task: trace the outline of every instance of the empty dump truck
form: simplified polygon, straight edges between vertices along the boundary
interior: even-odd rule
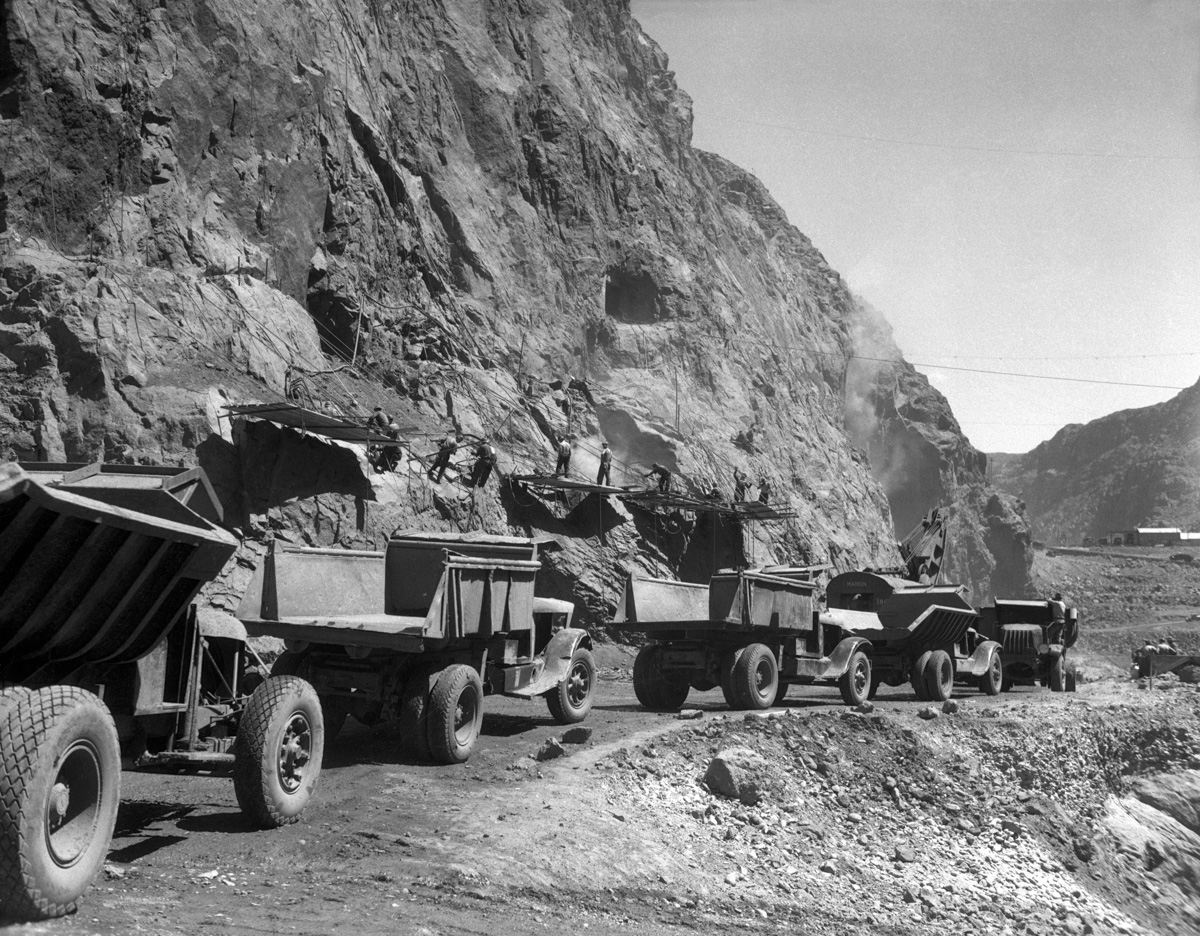
[[[634,689],[640,704],[652,711],[676,711],[684,704],[691,688],[704,692],[719,686],[732,709],[765,709],[782,700],[790,683],[836,683],[848,705],[866,700],[872,684],[869,641],[816,617],[813,607],[814,582],[806,577],[810,569],[776,567],[764,570],[719,571],[706,586],[658,579],[628,578],[613,623],[617,629],[646,633],[652,640],[638,652],[634,668]]]
[[[1003,687],[1006,691],[1014,684],[1040,684],[1054,691],[1074,691],[1076,674],[1067,666],[1067,651],[1077,642],[1079,622],[1077,608],[1067,607],[1062,622],[1055,622],[1053,602],[1046,600],[997,599],[993,605],[981,608],[978,630],[982,636],[999,642],[1003,649]]]
[[[596,676],[588,632],[571,627],[572,603],[534,596],[539,540],[491,535],[406,532],[392,535],[384,552],[299,548],[274,542],[244,595],[238,614],[251,634],[283,638],[288,651],[276,661],[273,674],[299,674],[316,686],[331,737],[350,714],[365,725],[388,719],[398,720],[402,742],[413,757],[447,763],[466,762],[475,746],[482,722],[484,695],[494,693],[524,698],[544,697],[554,718],[564,725],[583,720],[592,707]]]
[[[232,770],[239,805],[263,827],[294,821],[307,802],[319,773],[322,747],[320,711],[314,691],[297,679],[244,680],[244,631],[236,621],[196,614],[192,602],[200,587],[219,574],[238,542],[218,526],[222,509],[202,471],[138,466],[0,464],[0,687],[0,910],[18,917],[48,917],[70,912],[105,860],[117,813],[122,753],[154,766]]]

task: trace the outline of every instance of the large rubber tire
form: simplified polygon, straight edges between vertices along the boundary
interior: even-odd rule
[[[926,683],[926,700],[937,702],[944,702],[952,697],[955,673],[954,662],[950,655],[947,651],[938,649],[932,652],[925,669]]]
[[[739,697],[734,682],[734,672],[740,659],[746,648],[742,647],[725,653],[721,660],[721,680],[720,684],[724,698],[729,707],[734,710],[740,710],[746,707]]]
[[[409,674],[402,695],[398,723],[402,748],[407,755],[423,763],[431,759],[428,731],[428,714],[431,695],[441,671],[430,667],[418,667]]]
[[[71,912],[104,863],[117,817],[121,768],[119,740],[112,717],[101,700],[85,690],[67,686],[51,686],[38,690],[7,694],[0,721],[0,907],[6,915],[26,919],[57,917]]]
[[[739,699],[743,701],[744,707],[753,710],[764,710],[770,708],[774,702],[779,680],[777,662],[773,653],[766,645],[756,643],[747,646],[739,658],[733,672],[733,684]]]
[[[927,685],[927,668],[928,662],[932,656],[932,651],[926,651],[918,656],[912,667],[910,681],[918,701],[929,701]]]
[[[573,724],[583,721],[590,712],[594,703],[597,673],[592,653],[586,647],[578,647],[572,655],[567,674],[557,687],[546,694],[547,705],[552,716],[559,724]]]
[[[663,649],[659,644],[651,644],[642,648],[635,659],[633,673],[635,694],[643,707],[650,711],[661,712],[679,711],[685,702],[690,691],[690,683],[685,679],[671,676],[662,672],[660,662]]]
[[[1064,692],[1066,681],[1066,665],[1065,656],[1060,654],[1051,665],[1048,674],[1048,680],[1049,688],[1054,692]]]
[[[467,762],[476,745],[483,724],[484,692],[481,678],[477,670],[466,664],[454,664],[441,671],[430,698],[428,718],[428,733],[431,756],[436,763],[453,764]]]
[[[324,744],[324,716],[316,692],[308,682],[296,676],[272,676],[253,693],[242,715],[234,745],[233,779],[236,798],[241,809],[254,823],[263,828],[279,827],[297,821],[314,792],[320,774]]]
[[[1002,691],[1004,680],[1003,663],[999,650],[992,655],[987,671],[978,677],[977,685],[981,692],[990,696],[996,696]]]
[[[847,669],[839,679],[838,686],[843,700],[847,706],[857,706],[868,699],[873,685],[878,686],[873,681],[872,669],[869,657],[860,650],[853,653],[849,661]]]

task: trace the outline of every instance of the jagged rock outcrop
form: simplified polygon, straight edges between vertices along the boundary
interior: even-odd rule
[[[162,5],[143,0],[15,0],[5,5],[0,51],[4,249],[0,269],[0,457],[144,460],[204,464],[251,545],[270,534],[316,543],[376,546],[397,525],[549,532],[558,540],[547,587],[582,602],[585,622],[603,620],[617,599],[615,583],[632,568],[702,580],[715,563],[826,559],[842,567],[895,561],[886,494],[845,435],[846,372],[862,313],[840,278],[751,175],[691,146],[691,108],[660,50],[631,17],[626,0],[539,2],[523,0],[266,0],[250,5],[221,0]],[[498,443],[501,472],[550,468],[553,437],[567,431],[576,438],[575,471],[594,475],[600,437],[614,446],[616,483],[637,483],[652,461],[669,467],[686,490],[731,489],[734,465],[769,483],[796,519],[737,531],[728,524],[587,499],[550,502],[495,482],[481,491],[426,481],[420,459],[452,422]],[[410,428],[411,447],[397,474],[372,475],[361,451],[220,416],[222,404],[282,399],[287,390],[306,402],[363,417],[376,402]],[[983,490],[955,501],[978,533],[990,504]],[[971,485],[975,476],[953,460],[939,482]],[[995,562],[971,551],[964,573],[991,576]]]
[[[990,479],[1000,488],[1023,496],[1038,537],[1051,544],[1078,545],[1084,537],[1098,538],[1110,532],[1130,530],[1137,526],[1173,526],[1188,530],[1200,530],[1200,383],[1161,404],[1116,412],[1086,424],[1068,425],[1027,453],[990,455]]]
[[[848,364],[846,398],[846,426],[852,441],[869,454],[872,472],[887,492],[898,535],[907,534],[934,504],[950,506],[947,580],[971,583],[977,603],[994,596],[1019,597],[1031,592],[1031,533],[1018,498],[995,490],[987,480],[988,457],[969,444],[943,395],[929,384],[926,378],[903,360],[888,324],[876,310],[860,298],[854,334],[854,357]]]

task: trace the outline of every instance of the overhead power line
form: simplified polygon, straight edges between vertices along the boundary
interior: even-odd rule
[[[912,360],[875,357],[856,353],[833,352],[811,347],[784,345],[772,341],[769,346],[772,350],[787,350],[836,358],[855,359],[877,363],[899,365],[907,364],[914,367],[924,367],[933,369],[1042,380],[1181,391],[1190,388],[1185,386],[1151,384],[1147,383],[1039,374],[950,365]],[[763,346],[763,340],[742,339],[710,333],[712,337],[735,343]]]
[[[764,127],[824,137],[933,149],[983,152],[1018,155],[1105,159],[1164,161],[1200,161],[1200,155],[1111,153],[1065,150],[1031,149],[980,144],[950,143],[925,141],[832,131],[724,115],[705,117],[718,123],[725,121],[740,124]]]

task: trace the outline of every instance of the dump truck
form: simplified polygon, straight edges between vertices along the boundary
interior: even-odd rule
[[[869,697],[873,698],[880,684],[896,687],[910,682],[918,701],[943,701],[951,697],[955,683],[969,684],[992,696],[1000,691],[1003,668],[1002,647],[997,641],[981,637],[976,628],[981,615],[969,604],[964,586],[927,584],[870,572],[852,571],[833,577],[826,589],[827,609],[818,615],[825,626],[840,628],[844,633],[868,640],[873,671]]]
[[[393,534],[382,552],[290,546],[275,540],[247,588],[237,614],[250,634],[282,638],[287,651],[274,663],[273,674],[298,674],[315,685],[325,716],[326,730],[332,737],[350,714],[368,726],[387,719],[397,721],[403,747],[416,759],[448,764],[466,762],[475,747],[482,723],[485,695],[496,693],[525,699],[544,698],[553,717],[562,725],[583,721],[593,705],[596,673],[588,631],[570,626],[574,608],[571,602],[534,596],[539,548],[554,541],[503,536],[406,531]]]
[[[652,711],[675,711],[683,705],[691,689],[706,691],[719,686],[732,709],[764,709],[782,702],[790,684],[836,684],[844,703],[855,706],[874,696],[881,683],[896,686],[911,681],[919,699],[949,699],[956,681],[972,680],[983,689],[985,674],[998,693],[999,644],[975,639],[970,629],[979,616],[966,601],[963,587],[924,585],[874,573],[850,572],[833,577],[826,589],[828,608],[815,610],[813,598],[817,585],[802,567],[771,567],[761,570],[724,570],[712,576],[708,586],[629,576],[612,622],[615,629],[646,634],[650,639],[634,659],[634,690],[641,705]]]
[[[314,690],[298,678],[249,679],[244,629],[233,619],[196,612],[193,600],[202,586],[217,576],[237,548],[237,540],[219,526],[222,508],[202,470],[143,466],[0,464],[0,770],[0,912],[28,919],[70,913],[104,863],[117,815],[123,754],[140,766],[232,772],[238,804],[261,827],[294,822],[308,801],[319,775],[323,747],[321,714]]]
[[[996,599],[993,604],[980,609],[979,635],[1002,644],[1003,664],[1003,689],[1008,690],[1014,685],[1028,685],[1039,684],[1054,691],[1075,691],[1075,671],[1068,666],[1067,652],[1078,640],[1079,617],[1077,608],[1066,607],[1063,621],[1055,623],[1053,602],[1048,600]]]
[[[966,682],[992,694],[1000,691],[1002,667],[998,642],[981,638],[973,628],[980,615],[967,602],[965,587],[941,584],[948,512],[936,507],[898,544],[904,564],[893,569],[854,571],[835,576],[826,587],[826,609],[814,609],[815,573],[821,567],[777,566],[756,570],[723,570],[712,577],[708,586],[630,576],[613,619],[614,628],[646,634],[651,639],[634,660],[634,689],[641,704],[650,710],[669,711],[681,708],[691,688],[704,691],[720,686],[731,709],[766,708],[783,700],[790,684],[836,684],[845,704],[856,705],[874,696],[881,684],[897,686],[910,681],[919,700],[949,699],[955,682]]]

